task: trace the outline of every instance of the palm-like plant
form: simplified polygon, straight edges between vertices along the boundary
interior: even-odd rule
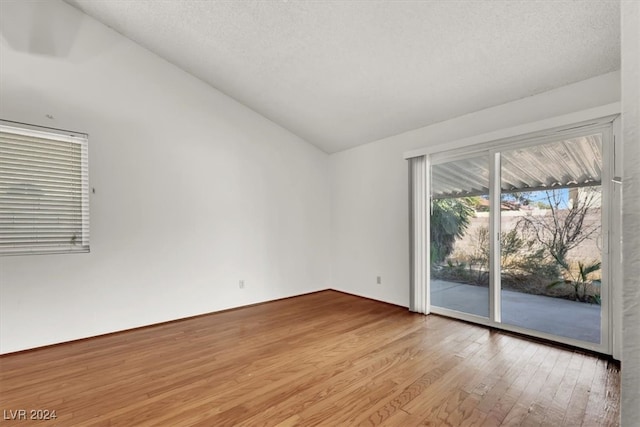
[[[579,260],[577,274],[572,271],[567,261],[565,260],[558,260],[568,279],[553,282],[546,287],[550,288],[565,284],[569,284],[573,287],[575,299],[579,301],[587,301],[591,299],[598,304],[600,303],[600,298],[599,293],[593,296],[587,295],[587,289],[591,286],[599,287],[601,281],[597,280],[591,279],[592,274],[601,269],[601,262],[597,261],[587,264],[586,264]]]
[[[464,236],[474,213],[471,198],[437,199],[432,202],[431,225],[430,231],[431,241],[431,263],[436,264],[441,263],[452,253],[456,240]]]

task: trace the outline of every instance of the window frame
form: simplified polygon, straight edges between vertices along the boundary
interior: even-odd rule
[[[425,314],[436,313],[484,325],[566,344],[619,357],[621,349],[619,337],[621,329],[619,312],[621,293],[618,267],[622,258],[617,227],[621,209],[619,190],[615,185],[614,177],[621,176],[621,170],[618,162],[620,145],[615,143],[619,140],[620,103],[607,105],[467,138],[417,149],[404,153],[404,159],[409,160],[424,156],[425,161],[420,165],[428,177],[432,166],[483,154],[491,155],[493,176],[499,176],[499,153],[505,150],[527,147],[581,135],[590,131],[601,131],[603,135],[603,161],[604,167],[602,183],[603,193],[602,203],[608,207],[602,215],[604,241],[603,258],[603,275],[608,283],[607,289],[603,290],[602,325],[602,341],[598,344],[570,339],[502,323],[500,317],[500,292],[491,291],[491,311],[488,319],[431,305],[428,297],[430,293],[429,250],[422,256],[414,251],[414,246],[430,246],[429,232],[425,233],[420,237],[415,233],[430,226],[428,219],[423,221],[422,227],[416,227],[414,217],[410,215],[411,259],[412,276],[416,269],[427,270],[419,280],[411,280],[412,295],[427,295]],[[415,192],[424,192],[429,202],[431,197],[430,179],[410,193],[410,199]],[[494,193],[499,194],[499,182],[493,179],[490,185]],[[498,217],[494,214],[491,235],[499,228]],[[492,246],[493,260],[499,260],[496,254],[498,248]],[[493,196],[494,211],[500,200]],[[411,199],[410,208],[415,208]],[[410,182],[410,188],[416,184]],[[493,266],[492,270],[500,271]],[[421,290],[416,292],[413,287]]]
[[[80,149],[78,157],[69,155],[69,159],[77,161],[78,165],[69,169],[80,176],[73,184],[80,187],[80,194],[77,208],[73,205],[74,220],[71,224],[79,231],[79,238],[73,243],[64,244],[60,242],[53,242],[48,245],[38,240],[37,234],[33,233],[33,239],[29,242],[31,230],[25,233],[27,243],[0,245],[0,257],[7,256],[82,253],[90,253],[90,230],[89,175],[88,134],[28,124],[6,120],[0,120],[0,131],[7,134],[13,134],[18,138],[22,137],[44,139],[52,142],[78,144]],[[38,222],[38,218],[33,218],[34,228],[40,224],[44,230],[56,230],[51,222]],[[0,184],[10,185],[11,179],[15,180],[11,173],[3,174],[0,169]],[[43,163],[37,160],[33,159],[22,158],[17,161],[26,162]],[[70,197],[72,191],[61,196]],[[62,193],[62,186],[55,189]],[[2,164],[2,153],[0,153],[0,164]],[[24,198],[29,201],[29,194]],[[48,167],[43,165],[34,167]],[[0,192],[4,191],[0,186]],[[45,152],[47,147],[43,147]],[[37,213],[32,216],[37,217]]]

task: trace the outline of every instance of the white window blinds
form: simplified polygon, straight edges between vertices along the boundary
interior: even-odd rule
[[[89,200],[88,177],[88,141],[86,135],[51,131],[47,129],[20,126],[0,121],[0,255],[89,252]]]
[[[410,287],[410,303],[409,310],[417,313],[430,314],[430,294],[428,285],[430,270],[430,256],[426,240],[430,229],[430,217],[429,202],[427,198],[427,190],[430,186],[430,177],[428,172],[430,168],[427,156],[417,156],[409,159],[410,215],[410,262],[411,266]]]

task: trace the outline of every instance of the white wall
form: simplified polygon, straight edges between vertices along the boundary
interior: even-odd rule
[[[623,263],[624,285],[622,373],[621,396],[621,426],[638,425],[640,418],[640,239],[640,24],[640,3],[633,1],[623,1],[621,10],[622,16],[622,105],[623,109],[622,120],[622,127],[624,143],[623,210],[623,244],[624,254]]]
[[[89,133],[90,184],[97,191],[91,197],[91,254],[0,257],[0,352],[10,352],[323,289],[329,288],[329,187],[327,155],[285,130],[62,2],[1,2],[0,87],[0,118]],[[239,289],[238,280],[245,279],[246,289]]]
[[[620,74],[614,72],[534,96],[453,119],[338,153],[330,155],[331,196],[332,288],[404,306],[409,304],[408,170],[403,155],[405,151],[443,143],[619,101],[620,97]],[[382,276],[382,284],[376,284],[377,275]]]

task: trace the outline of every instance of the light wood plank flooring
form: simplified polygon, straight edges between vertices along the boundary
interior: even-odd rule
[[[326,291],[299,297],[0,357],[0,409],[8,419],[18,410],[56,410],[57,419],[48,421],[0,420],[0,426],[36,425],[41,426],[331,426],[500,426],[617,426],[619,406],[619,373],[616,365],[592,355],[557,347],[435,315],[425,316],[409,313],[406,309],[333,291]]]

